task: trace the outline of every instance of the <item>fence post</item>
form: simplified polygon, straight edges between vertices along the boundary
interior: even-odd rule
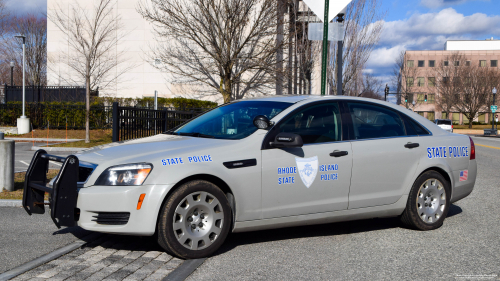
[[[112,141],[115,142],[119,141],[119,115],[118,102],[113,102],[112,123]]]
[[[164,125],[163,132],[166,132],[168,129],[168,113],[167,108],[163,108],[164,118],[163,117],[164,121]]]

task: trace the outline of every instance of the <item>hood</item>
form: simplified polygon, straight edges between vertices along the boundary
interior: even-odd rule
[[[212,139],[195,137],[161,134],[154,136],[127,141],[117,142],[94,147],[84,151],[76,155],[80,161],[84,161],[100,165],[107,161],[111,161],[115,164],[137,162],[148,162],[154,159],[168,156],[183,152],[186,150],[193,151],[201,149],[205,150],[209,148],[221,146],[234,141],[230,140]]]

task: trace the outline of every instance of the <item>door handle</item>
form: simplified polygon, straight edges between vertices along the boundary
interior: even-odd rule
[[[335,157],[340,157],[348,155],[348,151],[341,151],[335,150],[337,151],[332,151],[334,152],[330,153],[330,156]]]
[[[406,148],[410,148],[408,149],[419,147],[419,143],[408,143],[403,146]]]

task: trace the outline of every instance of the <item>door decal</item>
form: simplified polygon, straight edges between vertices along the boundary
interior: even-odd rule
[[[295,158],[299,174],[305,186],[308,188],[311,186],[314,181],[318,171],[318,158],[319,157],[316,156],[309,158]]]

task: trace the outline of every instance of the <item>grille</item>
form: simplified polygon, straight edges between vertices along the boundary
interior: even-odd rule
[[[99,224],[108,225],[123,225],[127,224],[130,216],[130,212],[100,212],[93,216],[92,222],[93,221],[94,221]]]
[[[78,182],[86,182],[89,176],[92,174],[93,170],[92,168],[81,167],[80,165],[79,170],[79,175]]]

